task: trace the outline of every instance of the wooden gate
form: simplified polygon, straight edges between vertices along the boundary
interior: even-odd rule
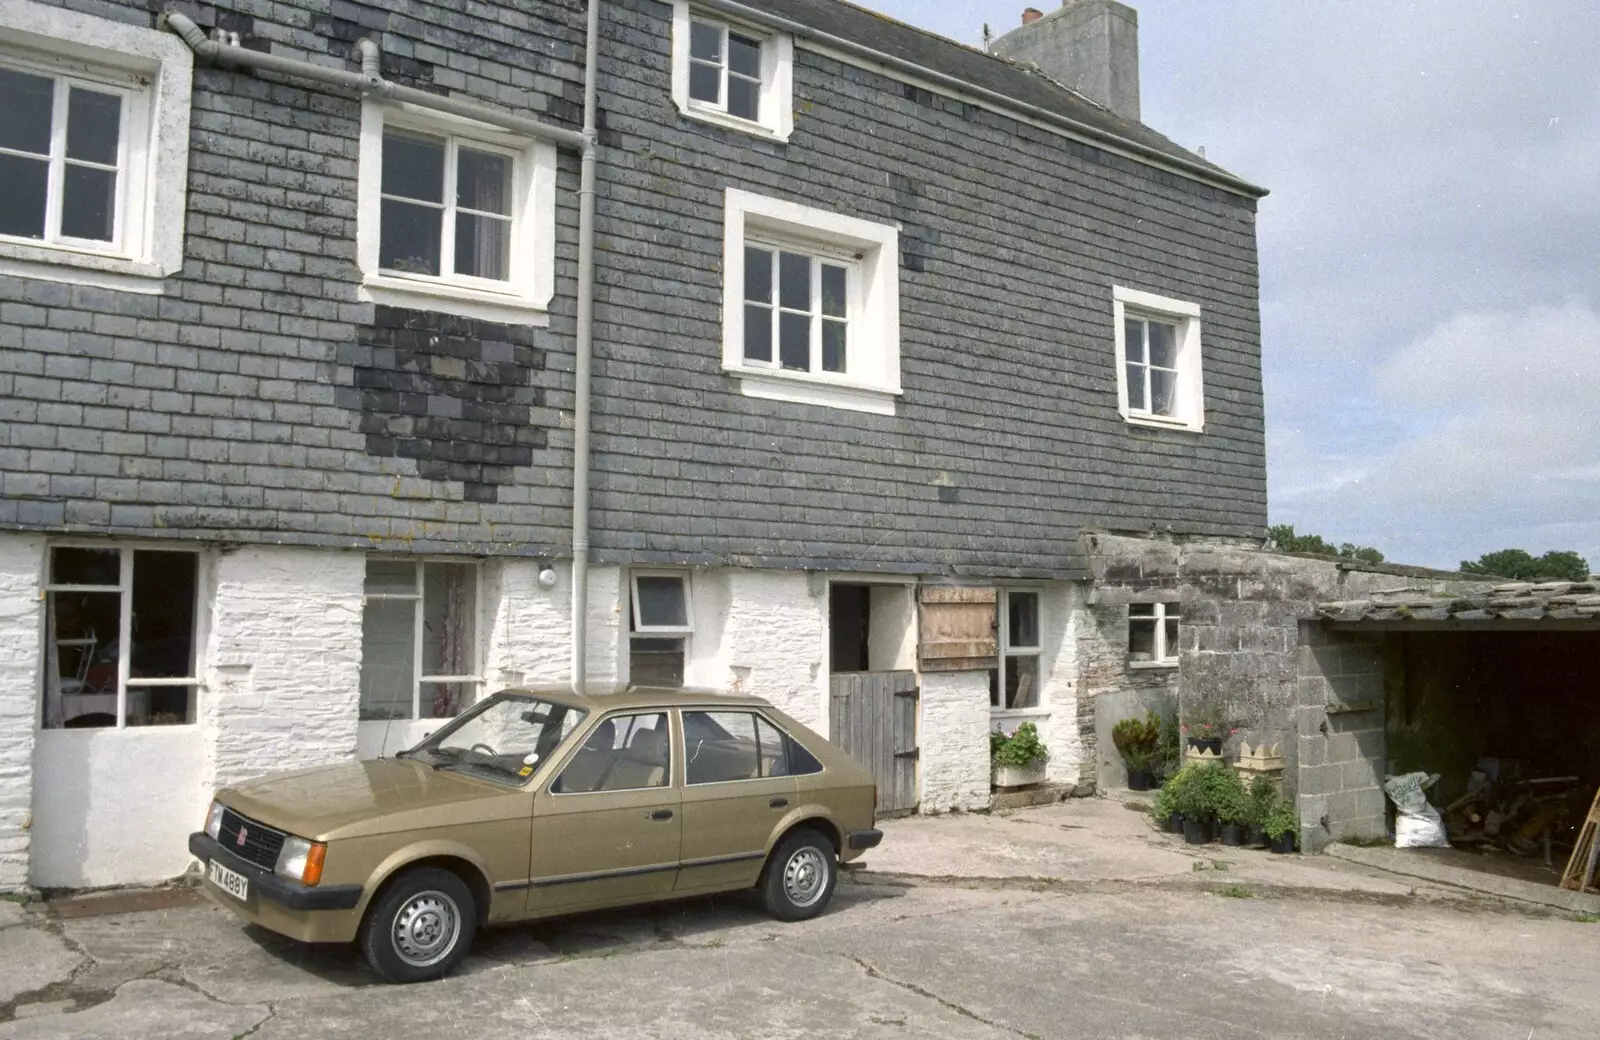
[[[917,727],[919,692],[916,674],[911,671],[836,673],[830,677],[830,740],[870,770],[877,783],[879,814],[914,810],[918,803],[918,764]]]

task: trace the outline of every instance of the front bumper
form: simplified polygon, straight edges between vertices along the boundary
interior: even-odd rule
[[[269,903],[298,914],[314,911],[346,911],[355,909],[361,902],[363,887],[358,884],[309,886],[281,877],[246,860],[223,847],[204,831],[190,834],[188,845],[190,852],[204,863],[216,860],[226,867],[248,878],[250,883],[250,902],[256,905],[257,913],[250,913],[250,906],[227,897],[222,902],[248,918],[280,931],[285,930],[270,923]]]
[[[852,850],[863,851],[877,847],[881,843],[883,836],[882,830],[872,829],[866,829],[850,832],[847,838],[847,845]]]

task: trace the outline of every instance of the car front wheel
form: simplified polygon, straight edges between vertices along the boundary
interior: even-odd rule
[[[768,861],[761,884],[766,909],[772,916],[785,921],[807,920],[820,914],[830,901],[837,879],[837,854],[831,842],[818,832],[806,829],[790,833],[777,846]]]
[[[421,868],[404,873],[387,886],[368,912],[362,931],[362,947],[366,960],[373,970],[390,982],[405,983],[438,979],[458,966],[474,940],[478,912],[470,889],[456,874],[440,868]]]

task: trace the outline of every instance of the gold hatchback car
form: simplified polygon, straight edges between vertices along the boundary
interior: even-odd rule
[[[819,736],[758,698],[636,688],[593,696],[543,690],[506,690],[492,695],[395,758],[348,763],[261,778],[218,791],[203,831],[190,836],[189,850],[204,863],[207,894],[248,921],[304,942],[359,942],[371,967],[391,982],[419,981],[443,976],[461,960],[481,926],[755,887],[772,915],[789,922],[814,917],[830,902],[840,862],[853,860],[882,840],[873,825],[876,799],[871,773]]]

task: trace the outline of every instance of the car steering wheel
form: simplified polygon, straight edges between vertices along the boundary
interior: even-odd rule
[[[498,752],[487,744],[479,742],[472,745],[469,750],[476,752],[481,749],[487,752],[489,757],[493,758],[498,757]]]

